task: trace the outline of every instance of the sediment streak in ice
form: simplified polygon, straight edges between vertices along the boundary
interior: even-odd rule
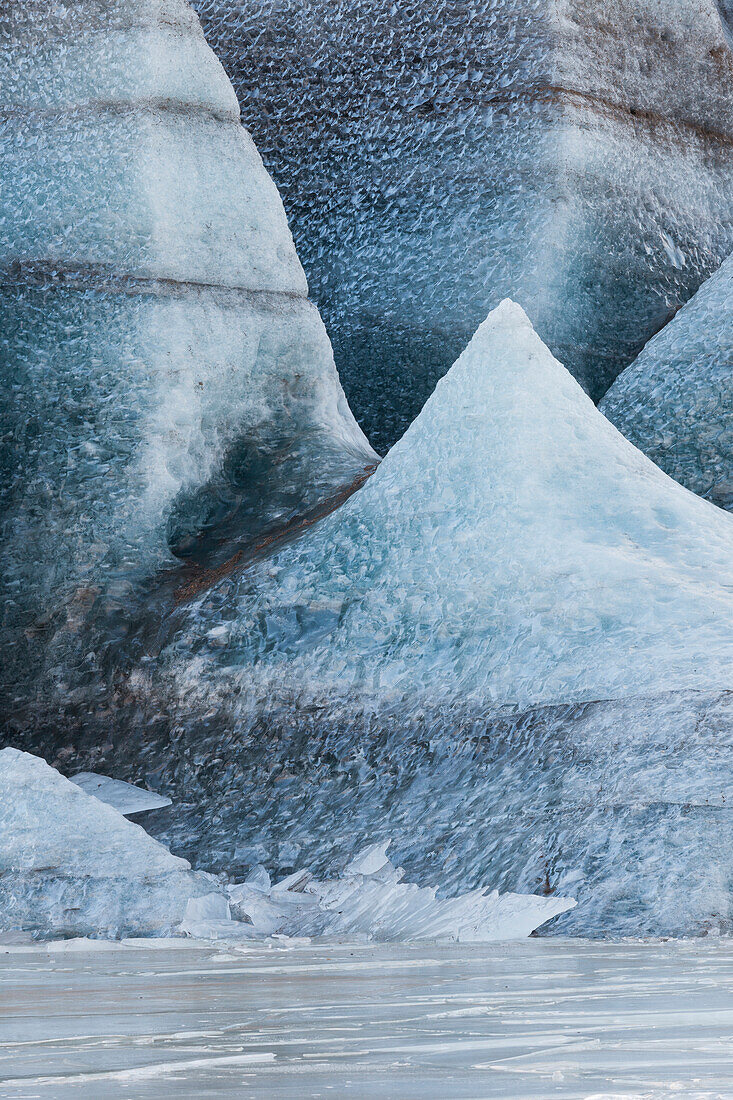
[[[603,412],[630,440],[680,483],[724,508],[733,509],[733,259],[728,259],[668,325],[647,345],[633,364],[619,377],[600,405]]]

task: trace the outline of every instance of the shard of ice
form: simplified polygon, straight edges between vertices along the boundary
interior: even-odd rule
[[[210,42],[233,80],[246,121],[283,196],[311,287],[334,341],[337,364],[352,406],[380,450],[400,436],[489,309],[508,294],[524,303],[540,335],[596,399],[732,248],[731,165],[733,53],[715,0],[434,0],[389,4],[373,0],[194,0]]]
[[[728,509],[733,508],[733,257],[703,285],[696,295],[648,345],[613,385],[601,404],[602,411],[624,434],[666,472],[689,489]]]
[[[130,601],[129,581],[197,551],[206,535],[251,539],[285,523],[351,483],[375,457],[345,403],[324,325],[310,300],[279,196],[239,118],[237,98],[185,0],[14,0],[0,3],[0,139],[3,167],[0,183],[0,350],[2,389],[2,567],[5,613],[18,648],[67,596],[77,620],[107,585],[118,609]]]
[[[111,806],[124,816],[140,813],[150,810],[164,808],[171,805],[171,799],[134,785],[91,772],[82,772],[70,777],[71,781],[87,793]]]
[[[199,656],[188,669],[175,646],[176,660],[191,687],[222,661],[226,691],[237,676],[251,688],[311,700],[355,697],[365,699],[455,699],[527,706],[626,697],[662,690],[733,686],[733,519],[673,482],[613,427],[543,344],[520,307],[506,301],[489,316],[415,421],[366,485],[311,535],[288,547],[222,589],[214,600],[208,592],[190,611]]]
[[[175,856],[135,824],[126,820],[117,810],[79,788],[39,758],[11,748],[0,750],[0,931],[29,931],[40,937],[98,935],[107,936],[169,934],[180,924],[190,898],[213,893],[219,886],[211,876],[192,871],[189,862]]]
[[[228,888],[232,914],[242,920],[249,920],[253,933],[298,936],[366,936],[375,941],[450,940],[457,942],[486,942],[522,939],[549,920],[576,907],[573,898],[523,895],[478,889],[456,898],[438,898],[435,887],[421,887],[403,881],[403,870],[395,868],[386,857],[373,869],[367,865],[361,872],[350,865],[338,879],[320,881],[310,874],[297,873],[281,883],[265,888],[246,882]],[[390,845],[388,841],[377,847],[383,852]]]

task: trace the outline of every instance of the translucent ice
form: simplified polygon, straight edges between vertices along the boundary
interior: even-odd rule
[[[610,424],[539,339],[521,308],[506,301],[490,315],[416,420],[364,488],[313,533],[202,600],[188,613],[201,638],[198,661],[175,659],[189,689],[224,661],[223,690],[230,691],[238,676],[243,688],[318,702],[332,694],[380,701],[402,697],[531,705],[627,697],[667,688],[733,687],[733,519],[674,483]],[[212,648],[206,636],[219,617],[228,623],[228,646]]]
[[[554,917],[575,907],[575,902],[572,898],[506,894],[480,889],[456,898],[438,898],[436,889],[402,882],[403,872],[392,866],[385,854],[389,840],[355,856],[339,879],[320,881],[311,875],[298,875],[265,891],[248,882],[228,888],[233,916],[250,921],[254,933],[297,936],[364,935],[378,941],[445,939],[461,942],[487,942],[523,938]]]
[[[596,398],[732,248],[731,163],[733,57],[715,0],[412,0],[388,5],[380,0],[195,0],[207,36],[232,78],[246,121],[283,196],[311,287],[334,341],[337,364],[352,405],[380,450],[400,436],[488,311],[507,294],[525,303],[541,337]]]
[[[66,779],[41,759],[8,747],[0,752],[0,931],[25,930],[39,936],[98,935],[106,936],[168,934],[180,924],[190,898],[214,892],[218,883],[210,876],[192,871],[188,862],[175,856],[137,825],[126,820],[119,812]]]
[[[101,590],[112,593],[113,614],[130,603],[130,583],[181,557],[212,553],[211,531],[225,543],[234,530],[243,543],[282,525],[353,481],[375,457],[346,405],[323,324],[310,301],[278,193],[240,121],[236,96],[184,0],[59,0],[20,0],[0,5],[0,138],[4,166],[0,186],[0,372],[2,411],[2,569],[6,653],[22,667],[34,665],[31,639],[57,616],[89,620]]]
[[[148,810],[164,808],[171,805],[171,799],[125,782],[91,772],[82,772],[70,777],[71,781],[87,793],[92,795],[111,806],[124,816],[143,812]]]
[[[733,257],[703,285],[696,295],[644,349],[635,362],[622,373],[604,399],[600,409],[633,442],[669,474],[691,490],[724,507],[733,509]]]

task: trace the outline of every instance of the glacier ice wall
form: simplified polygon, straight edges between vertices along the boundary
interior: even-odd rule
[[[117,810],[87,793],[35,756],[8,747],[0,751],[0,932],[20,930],[42,936],[168,934],[182,921],[189,899],[220,889],[214,877],[192,871],[187,861],[173,855],[137,825],[127,821]]]
[[[375,457],[346,405],[323,324],[308,295],[280,198],[240,120],[237,99],[220,64],[206,44],[198,20],[184,0],[63,0],[50,6],[39,0],[0,5],[0,138],[4,163],[0,191],[0,347],[2,390],[2,567],[5,615],[20,668],[30,660],[26,642],[59,606],[71,606],[74,621],[105,591],[117,609],[126,606],[136,579],[198,552],[208,554],[234,530],[243,543],[286,522],[352,482]]]
[[[694,297],[646,347],[632,365],[618,378],[600,406],[605,415],[636,445],[670,475],[691,490],[728,509],[733,508],[733,259],[729,259],[703,286]]]
[[[175,799],[175,809],[145,824],[199,866],[237,873],[258,862],[279,874],[304,866],[329,874],[366,842],[394,838],[395,858],[418,885],[437,882],[449,896],[489,884],[503,891],[574,895],[579,903],[556,927],[582,934],[678,934],[733,927],[730,877],[733,647],[732,518],[669,479],[612,426],[539,340],[522,310],[508,302],[490,316],[404,437],[361,491],[302,539],[178,606],[173,635],[141,661],[115,697],[115,734],[93,689],[69,691],[50,728],[31,731],[38,748],[66,769],[86,767],[161,790]]]
[[[733,58],[715,0],[611,0],[411,0],[394,6],[371,0],[195,0],[206,34],[233,81],[246,121],[281,192],[315,299],[323,312],[349,399],[379,450],[399,438],[491,307],[508,295],[525,303],[541,337],[596,399],[733,247],[731,200]]]

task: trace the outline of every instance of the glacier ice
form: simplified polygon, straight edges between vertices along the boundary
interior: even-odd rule
[[[106,936],[170,934],[183,919],[189,899],[214,892],[219,885],[211,876],[192,871],[189,862],[173,855],[137,825],[126,820],[118,811],[69,781],[41,759],[9,747],[0,751],[0,931],[29,931],[40,937],[100,935]]]
[[[541,342],[520,306],[507,301],[492,312],[407,432],[365,486],[312,533],[193,603],[187,627],[192,659],[179,664],[190,688],[223,663],[226,692],[238,676],[246,692],[277,693],[315,702],[351,695],[381,701],[403,697],[531,706],[625,697],[666,690],[733,686],[733,519],[672,481],[613,427]],[[227,625],[227,645],[213,647],[207,639],[220,620]]]
[[[689,489],[726,508],[733,509],[733,257],[715,273],[621,375],[604,398],[600,409],[633,443],[652,458],[662,469]]]
[[[108,718],[93,692],[70,701],[49,735],[32,730],[50,757],[64,745],[64,767],[87,766],[156,787],[176,799],[176,815],[148,815],[148,829],[201,866],[238,875],[261,862],[278,878],[307,866],[316,878],[330,880],[354,856],[356,872],[383,864],[387,836],[411,883],[440,883],[443,894],[461,895],[490,883],[499,891],[577,896],[577,908],[560,916],[557,928],[581,934],[686,934],[733,927],[733,900],[727,854],[733,844],[733,770],[731,536],[733,518],[669,479],[614,428],[542,344],[520,307],[506,303],[489,317],[412,426],[363,489],[299,541],[219,583],[178,609],[175,632],[115,698],[116,742],[102,751]],[[264,916],[272,915],[266,887],[261,900]]]
[[[435,887],[422,887],[402,881],[403,871],[394,867],[386,856],[387,841],[358,854],[337,879],[320,881],[310,874],[297,874],[271,888],[264,888],[250,881],[228,887],[232,915],[251,922],[253,932],[263,935],[314,936],[365,936],[381,942],[424,939],[462,942],[489,942],[524,938],[541,925],[576,906],[573,898],[507,894],[478,889],[466,895],[453,898],[438,898]],[[375,861],[374,854],[385,856]]]
[[[731,164],[733,58],[716,0],[613,0],[413,0],[397,5],[363,0],[194,0],[206,34],[233,81],[246,121],[283,196],[306,273],[334,343],[337,365],[353,408],[380,450],[398,439],[490,308],[507,295],[526,303],[540,336],[596,398],[733,247]]]
[[[86,792],[111,806],[124,816],[135,814],[154,809],[160,809],[171,805],[171,799],[125,782],[91,772],[82,772],[69,777],[72,782]]]
[[[206,44],[197,17],[183,0],[23,0],[0,6],[0,142],[4,159],[0,191],[0,341],[2,424],[2,560],[5,652],[22,673],[38,659],[32,640],[59,616],[78,631],[80,621],[116,616],[131,603],[134,583],[181,558],[216,555],[233,531],[243,545],[310,509],[357,478],[375,457],[345,402],[324,325],[310,300],[279,196],[240,120],[237,99],[221,66]]]

